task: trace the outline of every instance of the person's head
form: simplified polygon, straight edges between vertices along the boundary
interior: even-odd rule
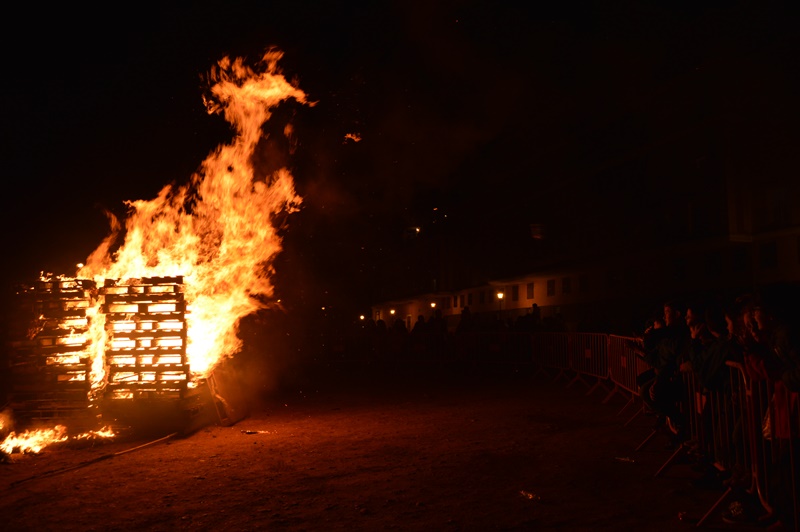
[[[752,316],[756,326],[759,333],[762,333],[770,329],[772,321],[772,318],[770,314],[767,309],[762,306],[757,306],[752,308]]]
[[[688,307],[685,314],[685,320],[687,325],[691,327],[702,323],[703,319],[695,309],[691,307]]]
[[[760,298],[756,296],[750,295],[739,299],[742,306],[741,312],[742,320],[742,324],[745,332],[752,340],[759,341],[763,340],[763,335],[764,331],[763,326],[766,325],[765,320],[765,316],[762,311]]]
[[[684,309],[684,316],[686,323],[689,327],[697,326],[703,323],[706,318],[706,312],[710,304],[703,299],[696,299],[689,302]]]
[[[730,311],[729,317],[730,325],[734,331],[734,335],[745,342],[748,338],[756,338],[757,327],[753,319],[753,314],[752,309],[757,306],[753,294],[744,294],[739,296],[735,299],[734,304]]]
[[[730,304],[724,305],[723,310],[724,318],[728,335],[730,338],[735,339],[742,340],[745,334],[743,320],[743,305],[738,299]]]
[[[668,301],[663,305],[664,315],[664,322],[666,327],[678,325],[683,317],[684,311],[681,305],[674,301]]]

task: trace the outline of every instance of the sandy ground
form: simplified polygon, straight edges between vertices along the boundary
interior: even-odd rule
[[[451,371],[422,367],[405,367],[386,370],[326,369],[324,378],[306,379],[301,386],[270,394],[243,419],[231,426],[210,425],[148,445],[154,438],[101,444],[48,448],[36,455],[12,455],[10,462],[0,465],[0,519],[4,530],[458,530],[691,530],[721,493],[692,488],[688,481],[696,476],[686,465],[674,465],[656,479],[654,474],[671,454],[657,437],[637,453],[636,447],[649,434],[652,420],[642,415],[625,425],[635,411],[620,395],[605,403],[602,389],[589,395],[581,383],[568,387],[536,373],[516,370]],[[716,516],[708,519],[705,529],[732,530]]]

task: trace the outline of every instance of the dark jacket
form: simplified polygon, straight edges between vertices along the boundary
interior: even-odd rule
[[[644,337],[644,345],[645,351],[644,360],[659,373],[676,373],[681,362],[688,357],[690,337],[688,329],[685,325],[673,325],[652,330]]]

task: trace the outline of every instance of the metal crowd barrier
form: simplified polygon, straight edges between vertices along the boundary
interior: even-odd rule
[[[569,365],[569,333],[555,333],[545,332],[531,334],[531,341],[533,357],[533,363],[539,368],[539,372],[547,373],[554,370],[555,374],[552,378],[555,382],[563,378],[569,382],[572,380],[568,377]]]
[[[763,523],[780,518],[786,529],[800,531],[800,396],[797,392],[789,391],[782,382],[763,378],[741,363],[727,362],[729,375],[713,390],[705,389],[691,370],[682,372],[683,389],[680,411],[687,430],[688,440],[680,445],[654,475],[659,477],[682,453],[693,452],[727,480],[722,495],[697,523],[698,528],[736,493],[743,493],[757,502],[762,511],[755,519]],[[624,408],[640,399],[637,376],[648,368],[639,355],[636,338],[608,335],[592,335],[581,333],[533,333],[531,341],[533,348],[533,362],[545,371],[556,371],[553,381],[566,377],[569,385],[585,377],[606,378],[613,387],[603,402],[620,393],[629,400]],[[605,350],[601,345],[604,337],[606,342]]]
[[[760,521],[780,519],[788,529],[799,532],[800,511],[800,399],[797,392],[788,390],[782,382],[769,380],[746,364],[728,361],[727,376],[713,389],[705,389],[690,368],[682,373],[682,398],[680,402],[680,415],[685,426],[687,439],[678,447],[656,473],[656,478],[674,464],[681,454],[692,453],[727,480],[722,495],[698,522],[699,527],[734,495],[744,493],[760,506]],[[649,367],[642,361],[640,340],[630,337],[590,333],[495,331],[452,335],[449,341],[453,348],[445,358],[455,363],[477,365],[531,365],[554,381],[564,380],[568,387],[579,381],[589,387],[587,395],[600,387],[609,387],[603,400],[604,404],[618,393],[628,400],[623,409],[638,402],[641,406],[629,423],[646,408],[640,395],[637,377]],[[637,448],[637,452],[658,432],[656,428]]]
[[[638,401],[641,403],[637,381],[637,377],[648,368],[647,364],[643,361],[638,351],[642,348],[641,341],[635,338],[613,335],[608,335],[608,369],[609,379],[613,387],[603,402],[607,403],[614,395],[619,394],[628,399],[619,414]],[[637,416],[633,416],[625,425],[629,423]],[[637,415],[645,406],[641,405]]]
[[[681,454],[691,453],[726,480],[720,497],[696,525],[701,526],[736,494],[746,494],[761,510],[758,518],[762,521],[781,519],[786,529],[800,531],[800,399],[797,392],[788,390],[781,382],[768,379],[748,364],[727,362],[727,378],[713,385],[715,389],[706,389],[690,368],[682,372],[682,395],[680,401],[680,415],[686,429],[686,438],[655,474],[656,478],[673,465]],[[600,387],[608,387],[603,404],[619,393],[628,401],[619,413],[637,402],[641,406],[625,425],[647,409],[639,391],[638,376],[649,368],[641,356],[641,341],[633,337],[588,333],[495,331],[463,333],[450,336],[445,348],[438,344],[425,348],[436,350],[435,360],[474,365],[530,365],[554,381],[564,380],[568,387],[579,381],[589,387],[587,395]],[[650,436],[635,449],[640,450],[659,430],[654,428]],[[410,360],[421,354],[409,349]],[[434,353],[425,351],[426,359]]]
[[[788,390],[782,381],[766,378],[751,370],[747,363],[727,362],[732,372],[732,387],[731,402],[738,407],[734,411],[739,417],[735,418],[734,443],[740,443],[734,449],[742,454],[732,455],[739,460],[735,465],[743,466],[747,485],[746,492],[757,500],[763,510],[760,520],[779,518],[786,527],[788,521],[795,531],[800,530],[800,439],[800,398],[797,392]],[[731,492],[730,487],[718,502],[724,501]]]
[[[568,386],[576,382],[581,382],[589,388],[587,395],[604,386],[605,382],[608,378],[608,338],[607,334],[587,333],[568,334],[569,367],[574,373],[573,379]],[[585,381],[584,376],[595,380],[594,385]]]

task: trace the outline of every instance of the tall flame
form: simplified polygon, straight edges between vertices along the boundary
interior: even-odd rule
[[[277,64],[283,53],[270,49],[252,69],[241,59],[224,58],[209,72],[210,94],[205,103],[209,113],[222,113],[236,133],[230,144],[220,146],[205,159],[188,184],[181,186],[166,185],[153,200],[126,201],[129,211],[125,222],[124,243],[111,253],[115,233],[123,228],[112,218],[112,234],[92,253],[78,273],[79,277],[97,280],[168,276],[183,276],[185,295],[189,310],[187,317],[187,353],[192,373],[199,376],[207,375],[220,361],[236,353],[241,346],[236,327],[240,319],[264,306],[263,298],[273,295],[272,263],[282,247],[275,215],[297,211],[302,200],[295,192],[293,178],[285,167],[267,175],[259,174],[253,163],[254,155],[263,136],[262,128],[278,104],[290,98],[307,105],[306,95],[282,76]],[[95,360],[101,359],[102,342],[95,342]],[[92,321],[102,331],[102,318]]]

